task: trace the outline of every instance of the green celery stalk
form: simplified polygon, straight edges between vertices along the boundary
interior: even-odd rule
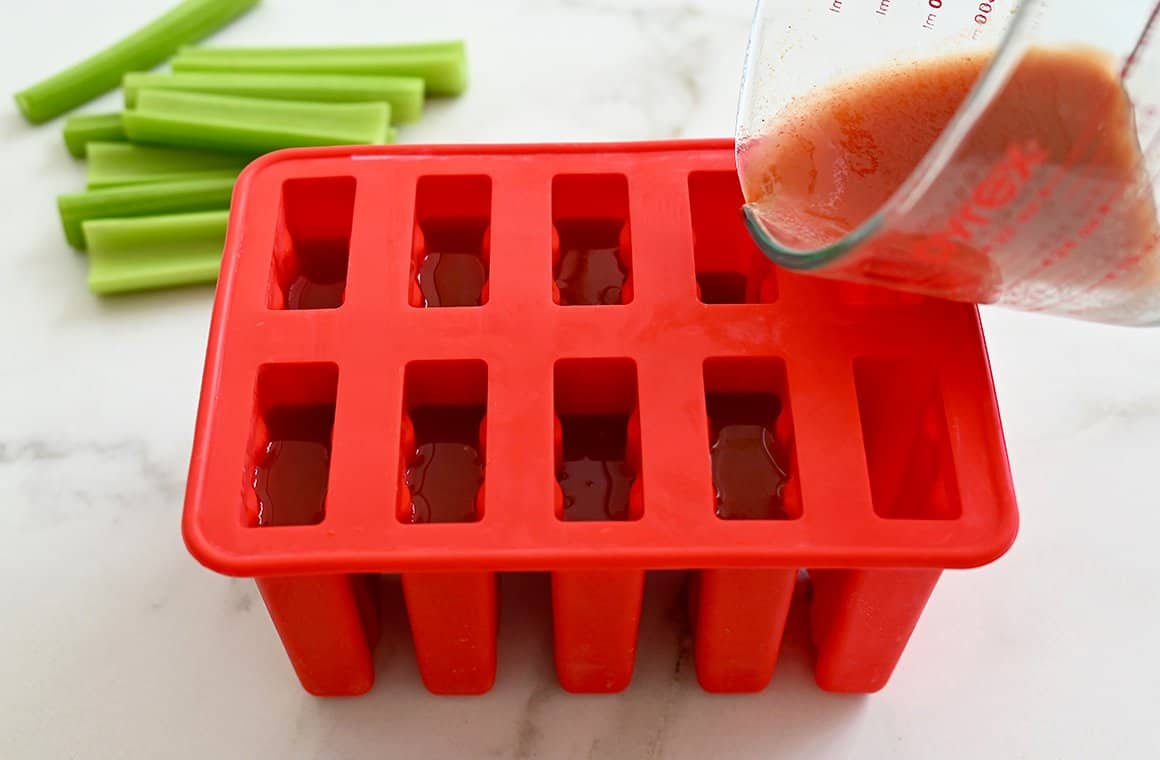
[[[285,47],[263,48],[189,47],[181,49],[172,62],[174,71],[200,71],[413,76],[425,79],[427,92],[434,95],[456,95],[463,92],[467,83],[467,71],[465,47],[462,41],[372,46],[336,47]]]
[[[157,19],[103,50],[14,95],[17,105],[27,120],[34,123],[41,123],[72,109],[116,87],[126,72],[150,69],[172,56],[182,45],[202,39],[230,22],[254,6],[259,0],[184,0]]]
[[[131,141],[181,147],[217,150],[253,156],[281,148],[346,144],[383,144],[387,141],[390,107],[383,102],[341,103],[310,103],[159,90],[139,91],[136,108],[123,114],[125,130]]]
[[[89,220],[83,223],[83,233],[88,242],[90,267],[88,281],[90,290],[102,295],[201,283],[214,282],[218,275],[225,238],[229,211],[222,210],[124,219],[117,218]]]
[[[87,147],[88,168],[87,187],[92,189],[141,183],[167,182],[196,179],[235,178],[249,161],[245,158],[229,154],[139,146],[128,143],[91,142]]]
[[[180,48],[178,54],[205,54],[211,57],[225,51],[242,51],[254,57],[280,57],[290,54],[302,56],[317,56],[326,57],[336,52],[367,53],[381,53],[385,51],[399,54],[408,53],[442,53],[453,52],[462,53],[465,47],[463,40],[443,40],[435,41],[357,45],[319,46],[301,46],[297,45],[236,48],[187,45]]]
[[[124,142],[127,138],[123,129],[120,112],[107,114],[80,114],[67,117],[63,129],[63,137],[70,154],[78,158],[85,158],[86,146],[89,142]]]
[[[392,119],[396,122],[414,122],[420,117],[424,99],[424,81],[417,77],[244,73],[187,72],[183,73],[128,73],[122,81],[126,107],[135,107],[140,90],[169,90],[297,101],[328,102],[387,102],[390,106]]]
[[[228,210],[234,184],[233,178],[221,178],[128,185],[62,195],[56,201],[67,240],[74,248],[85,250],[87,246],[82,224],[95,219],[135,217],[209,210]]]

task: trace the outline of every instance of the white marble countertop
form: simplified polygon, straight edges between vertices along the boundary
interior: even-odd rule
[[[824,694],[812,684],[803,631],[791,630],[773,685],[758,695],[721,697],[700,692],[674,615],[680,579],[670,574],[649,580],[635,682],[620,696],[569,696],[557,688],[552,671],[547,587],[542,578],[518,576],[505,583],[498,680],[492,693],[479,698],[437,698],[422,691],[396,591],[372,693],[353,700],[318,700],[300,690],[252,584],[211,574],[190,558],[180,540],[179,519],[212,292],[205,288],[101,302],[85,290],[85,261],[64,245],[53,196],[82,185],[82,169],[62,149],[58,124],[30,129],[6,102],[0,106],[0,217],[5,239],[0,295],[5,352],[0,379],[0,758],[397,758],[817,757],[821,758],[1148,757],[1160,756],[1160,550],[1160,334],[986,311],[985,320],[1022,513],[1022,533],[1008,556],[986,569],[945,574],[888,689],[868,698]],[[688,137],[729,134],[750,9],[749,0],[416,2],[270,0],[220,39],[272,44],[467,37],[473,82],[465,98],[433,107],[423,123],[402,130],[405,141],[543,140]],[[8,3],[0,29],[0,93],[9,93],[159,10],[158,0]]]

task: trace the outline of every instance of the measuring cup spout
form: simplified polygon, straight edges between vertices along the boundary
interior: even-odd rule
[[[752,239],[766,256],[775,262],[780,263],[781,249],[768,234],[763,223],[759,206],[753,202],[744,204],[741,210],[746,227]]]
[[[792,247],[784,240],[771,225],[766,216],[769,210],[769,198],[759,202],[750,202],[743,205],[741,211],[746,228],[751,238],[765,256],[776,264],[792,270],[806,271],[817,270],[838,259],[853,247],[862,243],[879,228],[879,217],[873,217],[855,231],[828,245],[809,249]]]

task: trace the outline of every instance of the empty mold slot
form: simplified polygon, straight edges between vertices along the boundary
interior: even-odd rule
[[[281,205],[275,240],[272,282],[269,297],[269,307],[277,309],[323,309],[336,308],[344,303],[356,183],[354,177],[291,178],[283,183]]]
[[[312,525],[323,521],[329,476],[337,384],[337,366],[333,364],[295,364],[291,365],[266,365],[259,368],[253,428],[244,499],[247,524],[259,526]]]
[[[712,358],[704,364],[709,447],[717,517],[729,520],[775,520],[794,519],[801,515],[800,491],[793,461],[793,429],[784,364],[778,358]]]
[[[403,523],[435,523],[474,522],[482,518],[486,428],[487,370],[482,360],[412,362],[405,371],[401,488],[396,517]]]
[[[691,172],[688,182],[697,289],[700,300],[708,304],[771,303],[777,299],[777,284],[773,266],[754,243],[745,227],[741,210],[744,200],[735,172]]]
[[[487,303],[490,250],[491,179],[483,175],[453,175],[449,176],[426,176],[419,179],[416,190],[415,217],[412,251],[410,302],[412,306],[427,308],[477,306]]]
[[[553,250],[553,302],[563,305],[611,305],[629,303],[632,298],[632,262],[627,179],[623,175],[609,174],[563,175],[554,178],[552,185]]]
[[[955,519],[962,513],[945,412],[937,370],[915,359],[877,358],[859,358],[853,363],[859,411],[874,510],[878,516],[891,519]]]
[[[565,521],[639,520],[643,512],[638,401],[635,363],[628,359],[570,359],[557,362],[554,376],[555,412],[556,517]]]

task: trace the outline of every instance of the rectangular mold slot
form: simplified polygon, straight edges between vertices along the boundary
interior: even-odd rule
[[[271,283],[268,304],[272,309],[327,309],[340,307],[344,301],[346,285],[356,182],[352,176],[288,179],[283,183],[281,204],[275,240]]]
[[[554,374],[555,413],[556,517],[565,521],[611,521],[639,519],[643,513],[640,429],[636,368],[632,359],[568,359],[557,361]]]
[[[244,493],[245,519],[250,526],[318,525],[325,516],[337,387],[337,366],[329,363],[310,364],[265,365],[259,368],[252,436]]]
[[[729,520],[777,520],[794,519],[801,516],[800,484],[795,471],[792,422],[784,362],[776,358],[730,357],[709,359],[704,366],[709,450],[715,494],[715,512],[719,518]]]
[[[874,510],[879,517],[890,519],[956,519],[962,512],[946,417],[937,370],[916,359],[884,358],[859,358],[853,363],[859,411]]]
[[[420,178],[417,182],[409,301],[412,306],[426,308],[479,306],[487,302],[490,253],[491,179],[485,175],[433,175]]]
[[[619,174],[574,174],[556,176],[552,181],[553,264],[553,301],[562,306],[628,304],[632,299],[632,260],[627,177]]]
[[[400,495],[396,517],[404,523],[478,522],[483,512],[485,445],[486,440],[487,366],[481,360],[452,360],[448,361],[421,361],[408,364],[405,373]]]
[[[741,211],[744,200],[735,172],[702,171],[690,173],[688,180],[689,197],[698,297],[705,304],[771,303],[777,300],[778,290],[773,264],[754,243],[745,227]]]

